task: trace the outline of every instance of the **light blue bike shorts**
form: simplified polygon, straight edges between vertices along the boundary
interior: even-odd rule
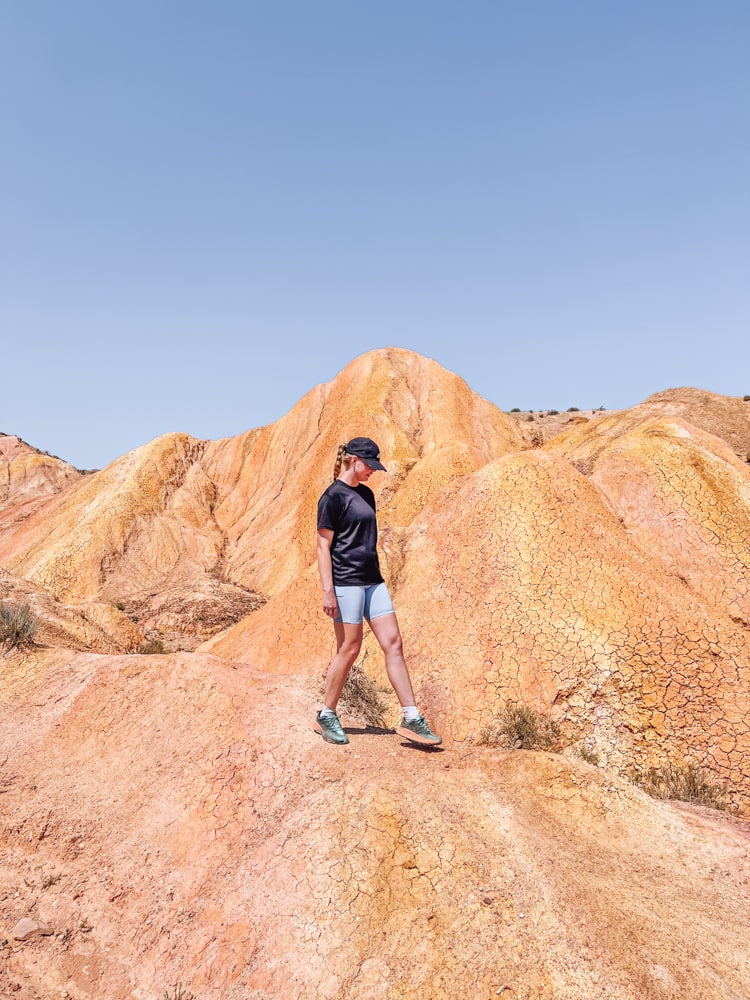
[[[351,624],[361,624],[364,619],[370,620],[394,612],[391,596],[385,583],[369,586],[334,586],[339,611],[333,621]]]

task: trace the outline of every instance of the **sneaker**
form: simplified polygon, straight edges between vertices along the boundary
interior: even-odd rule
[[[324,740],[328,742],[340,745],[348,744],[349,740],[341,725],[340,721],[337,715],[327,716],[322,716],[319,711],[314,724],[314,730],[321,734]]]
[[[425,744],[438,745],[442,743],[442,738],[431,731],[428,726],[424,717],[420,715],[417,719],[410,721],[403,719],[400,725],[397,726],[395,730],[397,734],[408,739],[421,744]]]

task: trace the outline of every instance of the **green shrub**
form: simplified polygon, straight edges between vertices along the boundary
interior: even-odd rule
[[[386,728],[385,716],[388,706],[376,684],[365,672],[361,664],[357,663],[350,670],[341,698],[343,704],[351,714],[362,718],[371,725],[381,728]]]
[[[635,770],[630,777],[651,796],[662,799],[672,799],[711,807],[717,809],[726,809],[727,788],[719,785],[706,773],[691,764],[676,765],[669,763],[640,772]]]
[[[569,407],[567,412],[579,412],[579,408],[574,406],[570,407]]]
[[[522,703],[514,703],[507,701],[499,716],[488,726],[481,731],[478,741],[480,745],[493,746],[507,746],[524,749],[539,749],[550,750],[558,744],[560,733],[559,725],[545,715]]]
[[[39,621],[32,611],[27,603],[20,604],[4,603],[0,605],[0,643],[8,650],[15,648],[23,648],[33,645],[39,626]]]
[[[521,408],[515,407],[510,410],[511,413],[516,413],[521,412],[520,409]]]

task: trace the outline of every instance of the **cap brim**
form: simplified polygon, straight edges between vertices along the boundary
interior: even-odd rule
[[[382,463],[375,459],[366,459],[364,458],[362,459],[372,470],[387,471],[385,467]]]

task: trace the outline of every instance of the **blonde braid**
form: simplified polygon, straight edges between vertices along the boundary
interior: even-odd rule
[[[340,444],[338,447],[333,472],[333,481],[336,481],[341,470],[346,449],[346,444]]]

